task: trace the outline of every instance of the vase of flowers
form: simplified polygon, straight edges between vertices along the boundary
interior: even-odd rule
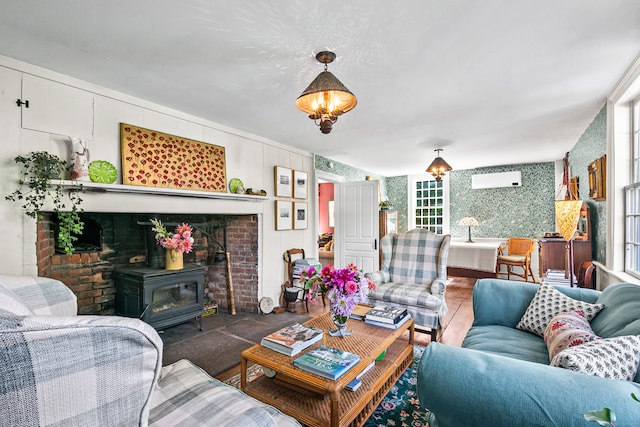
[[[150,219],[153,226],[152,230],[155,232],[156,243],[165,249],[166,262],[165,269],[170,270],[178,270],[183,268],[183,254],[191,252],[194,240],[192,236],[192,227],[185,223],[178,225],[173,233],[168,231],[159,219]]]
[[[364,277],[355,265],[350,264],[344,269],[335,269],[333,265],[326,265],[318,273],[314,267],[302,271],[301,276],[306,289],[308,289],[307,296],[313,304],[318,292],[325,293],[330,303],[331,315],[336,328],[331,328],[329,332],[330,336],[349,336],[353,331],[347,331],[346,327],[349,317],[357,304],[366,300],[369,290],[375,290],[375,284]]]

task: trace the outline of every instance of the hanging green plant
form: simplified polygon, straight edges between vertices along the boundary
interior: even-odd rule
[[[6,200],[23,203],[21,208],[25,209],[25,214],[35,219],[42,219],[41,211],[48,198],[52,202],[54,211],[59,221],[58,225],[57,246],[64,250],[66,254],[71,254],[74,250],[73,244],[84,228],[84,224],[80,217],[82,200],[78,192],[70,191],[68,196],[70,203],[70,208],[66,207],[63,188],[60,184],[52,183],[52,180],[65,178],[71,169],[72,165],[56,156],[44,151],[30,153],[26,156],[17,156],[14,160],[20,167],[20,177],[18,181],[19,188],[5,197]]]

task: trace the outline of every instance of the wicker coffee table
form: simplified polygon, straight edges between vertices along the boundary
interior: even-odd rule
[[[344,338],[328,336],[327,330],[334,325],[328,312],[305,323],[325,330],[323,340],[291,358],[257,344],[241,353],[241,389],[261,401],[276,407],[305,425],[321,427],[328,426],[362,426],[400,376],[413,362],[414,325],[412,319],[396,330],[392,330],[369,325],[361,321],[351,319],[348,323],[348,329],[353,329],[353,334]],[[339,379],[332,381],[310,373],[293,366],[293,360],[320,345],[326,345],[358,354],[361,358],[360,362]],[[247,367],[249,361],[275,371],[275,377],[260,376],[252,382],[247,382]],[[375,366],[361,377],[362,386],[354,392],[343,389],[353,379],[386,349],[386,354],[383,359],[375,362]],[[403,333],[409,329],[409,340],[400,338]]]

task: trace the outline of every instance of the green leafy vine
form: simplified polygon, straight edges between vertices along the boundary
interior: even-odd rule
[[[74,249],[73,245],[84,228],[84,224],[80,217],[82,200],[78,192],[70,191],[68,197],[71,208],[67,208],[63,191],[63,186],[51,182],[55,179],[59,179],[67,175],[71,169],[71,165],[57,156],[44,151],[32,152],[25,156],[18,156],[13,159],[20,167],[20,177],[18,181],[19,188],[5,197],[6,200],[23,203],[21,207],[25,210],[25,214],[35,219],[42,219],[41,212],[48,198],[53,203],[53,210],[58,219],[58,227],[57,246],[65,251],[68,255],[73,253]]]

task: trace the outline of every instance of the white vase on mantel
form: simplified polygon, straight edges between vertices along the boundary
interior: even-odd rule
[[[89,155],[89,151],[87,147],[87,142],[88,141],[73,137],[69,137],[71,145],[71,156],[70,160],[71,166],[70,177],[72,180],[91,181],[89,174],[89,166],[90,160]]]

